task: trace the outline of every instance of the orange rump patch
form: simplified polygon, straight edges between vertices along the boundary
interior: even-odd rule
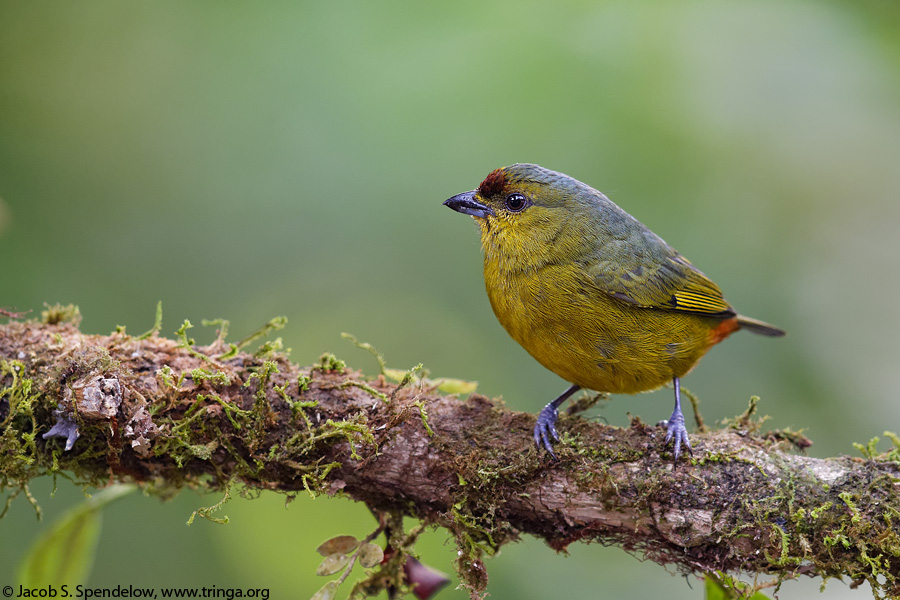
[[[737,317],[732,317],[721,322],[720,324],[710,331],[709,335],[710,345],[714,345],[725,339],[731,334],[740,329],[740,325],[738,323]]]

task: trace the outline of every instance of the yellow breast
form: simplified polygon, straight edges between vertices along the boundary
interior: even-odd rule
[[[600,290],[577,264],[560,265],[550,264],[537,268],[515,271],[506,270],[499,262],[486,260],[484,274],[487,291],[495,315],[510,335],[544,366],[566,380],[585,388],[616,393],[633,393],[655,389],[670,381],[672,377],[685,375],[711,346],[710,333],[718,321],[690,314],[635,307]]]

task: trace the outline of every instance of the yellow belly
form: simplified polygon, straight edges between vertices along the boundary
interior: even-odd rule
[[[693,367],[711,346],[710,332],[719,321],[686,313],[640,308],[614,298],[597,288],[589,278],[576,268],[550,265],[531,272],[503,273],[485,264],[485,278],[488,295],[495,315],[510,335],[544,366],[566,380],[585,388],[614,393],[635,393],[659,388],[676,376],[682,377]]]

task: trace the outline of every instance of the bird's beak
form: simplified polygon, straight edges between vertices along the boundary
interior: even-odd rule
[[[475,217],[484,219],[490,216],[495,216],[494,210],[490,207],[475,200],[476,191],[469,191],[456,195],[442,203],[455,211]]]

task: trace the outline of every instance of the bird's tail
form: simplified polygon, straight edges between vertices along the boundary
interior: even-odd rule
[[[748,330],[756,334],[772,337],[780,337],[786,335],[785,331],[762,321],[738,315],[737,319],[741,328]]]

